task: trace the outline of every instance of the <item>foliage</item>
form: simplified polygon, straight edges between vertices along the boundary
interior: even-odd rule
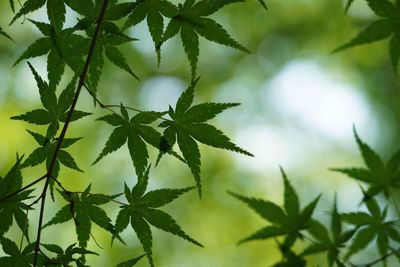
[[[211,15],[231,4],[239,4],[245,0],[187,0],[177,5],[167,0],[142,0],[130,1],[108,0],[26,0],[19,9],[9,0],[10,8],[14,15],[10,25],[39,9],[46,9],[49,23],[28,19],[43,36],[31,43],[18,58],[14,65],[29,59],[47,55],[47,81],[41,77],[31,63],[27,63],[38,87],[42,107],[11,118],[47,128],[42,134],[32,129],[27,130],[39,146],[25,158],[17,154],[15,163],[4,178],[0,177],[0,242],[4,255],[0,259],[0,266],[90,266],[85,256],[98,254],[87,249],[90,238],[96,242],[92,229],[93,223],[109,233],[112,242],[116,239],[126,245],[120,234],[130,225],[142,246],[145,254],[121,262],[117,267],[133,266],[146,255],[150,266],[155,266],[151,225],[200,247],[204,246],[188,235],[169,214],[158,209],[196,188],[200,197],[202,192],[201,174],[201,157],[198,143],[251,156],[249,152],[235,144],[209,121],[226,110],[239,105],[238,103],[207,103],[193,104],[198,81],[197,68],[200,52],[199,37],[249,53],[247,48],[234,39]],[[400,241],[400,233],[397,220],[390,217],[388,205],[382,208],[377,200],[379,194],[383,192],[387,200],[392,199],[392,191],[399,187],[400,152],[395,153],[386,164],[358,135],[354,128],[355,138],[367,168],[338,168],[332,169],[368,185],[366,189],[362,186],[364,211],[342,213],[338,211],[336,194],[333,202],[329,228],[314,215],[320,195],[302,208],[297,193],[282,168],[284,190],[282,207],[270,201],[228,192],[234,197],[244,203],[271,224],[242,239],[239,243],[274,238],[283,259],[274,265],[282,267],[306,267],[308,255],[325,252],[329,266],[355,266],[352,256],[373,242],[381,257],[365,266],[371,266],[381,262],[385,264],[388,257],[394,255],[400,258],[396,246]],[[96,97],[105,63],[104,57],[134,78],[140,80],[125,56],[117,46],[136,40],[126,32],[145,20],[152,39],[159,64],[162,45],[179,33],[190,67],[190,82],[173,107],[163,111],[145,111],[123,105],[105,105]],[[74,158],[66,149],[80,141],[82,137],[66,137],[71,123],[91,115],[76,108],[82,90],[87,90],[95,103],[110,113],[97,119],[114,127],[102,150],[92,164],[97,163],[105,156],[117,150],[126,143],[137,179],[132,189],[125,183],[121,189],[122,193],[92,193],[90,185],[81,191],[70,191],[65,186],[65,178],[60,173],[61,165],[82,172]],[[386,0],[366,0],[372,11],[380,17],[350,41],[334,51],[339,51],[390,37],[390,55],[395,70],[400,57],[400,36],[399,27],[400,1],[393,3]],[[196,187],[176,189],[158,189],[146,192],[151,169],[150,146],[158,152],[155,165],[167,154],[186,164],[195,178]],[[49,227],[70,221],[75,225],[77,242],[64,248],[55,240],[53,244],[42,244],[41,237]],[[43,215],[48,203],[45,199],[49,193],[55,202],[54,192],[58,192],[64,204],[49,222],[44,223]],[[24,185],[21,170],[37,166],[44,162],[43,175]],[[28,213],[38,206],[38,220],[35,240],[30,240],[32,224]],[[15,222],[22,235],[20,245],[6,236]],[[118,205],[118,215],[113,220],[101,205]],[[65,27],[67,7],[78,20],[72,27]],[[9,33],[0,28],[1,37],[13,41]],[[65,88],[59,89],[63,77],[70,81]],[[296,243],[303,242],[303,249],[299,252]],[[259,0],[262,9],[267,9],[266,2]],[[348,0],[345,7],[346,11],[354,1]],[[42,188],[36,185],[44,181]],[[67,65],[71,72],[64,71]],[[120,199],[123,194],[127,202]]]

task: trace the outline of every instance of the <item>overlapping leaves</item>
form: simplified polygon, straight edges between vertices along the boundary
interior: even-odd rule
[[[21,252],[19,247],[11,240],[3,236],[0,238],[0,242],[3,250],[6,255],[1,257],[0,258],[0,266],[8,266],[27,267],[31,267],[34,255],[34,244],[30,244],[25,247]],[[39,263],[44,259],[43,255],[38,254]],[[39,264],[36,266],[44,266],[43,264]]]
[[[336,199],[336,195],[335,198],[331,215],[331,226],[329,231],[324,224],[316,220],[312,221],[307,231],[315,238],[316,242],[310,245],[304,250],[302,254],[303,256],[315,253],[326,252],[329,266],[332,267],[335,263],[339,267],[343,267],[345,266],[339,258],[340,251],[354,234],[356,229],[343,230],[342,223],[343,220],[341,214],[338,213]]]
[[[400,151],[396,152],[385,164],[376,152],[372,150],[369,146],[360,139],[354,127],[354,135],[362,156],[367,168],[336,168],[331,169],[345,174],[352,178],[369,185],[366,196],[371,197],[382,192],[384,193],[386,197],[389,197],[391,189],[400,187],[400,172],[399,168],[400,164]]]
[[[394,69],[397,69],[400,56],[400,32],[399,28],[400,22],[400,1],[396,1],[395,4],[387,0],[366,0],[374,13],[381,18],[374,21],[350,41],[334,50],[336,52],[359,45],[366,44],[385,39],[390,37],[389,49],[391,61]],[[353,1],[348,1],[346,9],[350,6]]]
[[[96,93],[98,84],[104,65],[104,55],[116,66],[126,71],[138,80],[138,78],[127,62],[125,57],[122,53],[116,46],[135,40],[137,40],[128,36],[112,21],[118,20],[126,16],[136,5],[136,3],[123,3],[119,4],[114,0],[109,5],[106,12],[105,20],[103,21],[101,30],[94,50],[89,69],[89,78],[87,82],[93,93]],[[84,18],[79,21],[75,27],[75,29],[84,30],[89,37],[89,38],[93,38],[95,30],[97,18],[97,15],[102,5],[102,1],[96,1],[94,5],[91,8],[79,9],[81,6],[71,1],[77,12],[85,16]]]
[[[83,57],[87,52],[89,47],[89,40],[79,35],[74,33],[74,28],[56,29],[54,25],[41,22],[31,21],[40,31],[45,36],[38,39],[29,46],[22,54],[15,63],[16,64],[23,60],[40,56],[47,54],[47,66],[48,78],[50,87],[54,90],[61,79],[65,69],[66,64],[77,73],[79,73],[84,64]]]
[[[183,194],[193,189],[194,188],[172,189],[159,189],[145,193],[148,184],[149,172],[149,167],[144,174],[139,176],[136,185],[130,190],[126,184],[125,187],[124,194],[129,204],[121,206],[121,209],[118,214],[115,224],[115,232],[118,234],[128,227],[129,223],[139,239],[146,253],[148,259],[151,266],[154,266],[152,250],[152,244],[153,240],[150,225],[178,236],[198,246],[202,247],[201,244],[186,234],[171,216],[164,212],[158,209],[159,208],[173,201],[178,198]]]
[[[74,78],[63,92],[62,92],[57,100],[54,88],[51,88],[38,74],[30,63],[28,63],[31,70],[35,78],[39,90],[41,102],[44,108],[45,109],[39,109],[33,110],[21,115],[11,117],[11,119],[26,121],[33,124],[42,125],[49,125],[47,131],[46,137],[49,139],[54,138],[59,128],[59,122],[65,122],[68,112],[73,100],[75,87],[75,80]],[[83,117],[90,115],[91,113],[84,112],[79,110],[75,110],[70,121],[75,121]]]
[[[26,204],[22,201],[32,198],[29,196],[32,190],[27,190],[0,203],[0,236],[3,236],[9,229],[13,223],[13,217],[16,222],[22,233],[27,234],[28,224],[27,210],[31,208]],[[11,194],[22,188],[21,163],[22,158],[17,158],[17,161],[11,169],[4,178],[0,177],[0,199],[4,198],[10,194]]]
[[[302,230],[308,229],[312,220],[312,215],[320,197],[319,195],[302,210],[301,211],[298,196],[283,170],[282,168],[281,170],[284,182],[284,209],[272,202],[260,199],[245,197],[235,193],[230,192],[228,193],[246,204],[265,220],[269,221],[273,225],[266,226],[249,236],[238,242],[242,243],[255,240],[262,240],[280,236],[285,236],[282,246],[287,249],[291,247],[298,238],[302,238]]]
[[[171,18],[161,39],[159,40],[155,40],[158,48],[166,41],[176,35],[180,32],[182,43],[186,54],[191,66],[192,77],[196,77],[196,71],[199,53],[199,35],[210,41],[248,52],[248,49],[243,46],[233,39],[223,27],[214,20],[208,17],[226,5],[238,2],[243,2],[243,0],[216,0],[214,1],[204,0],[197,2],[193,0],[186,0],[184,4],[180,4],[178,8],[175,7],[174,11],[166,15]]]
[[[374,198],[371,198],[365,202],[369,213],[359,211],[357,212],[353,212],[345,213],[341,215],[344,221],[355,226],[358,230],[348,249],[346,256],[346,258],[367,247],[375,238],[379,254],[383,257],[391,250],[390,245],[390,241],[400,242],[400,234],[396,228],[397,224],[397,221],[387,220],[387,207],[382,211]],[[386,263],[386,258],[381,259]]]
[[[90,184],[80,195],[77,193],[61,192],[61,194],[68,204],[62,207],[48,223],[44,227],[56,224],[58,224],[73,220],[75,224],[77,237],[80,247],[85,248],[90,237],[91,233],[91,225],[94,223],[109,232],[114,234],[114,228],[111,223],[111,219],[107,216],[106,212],[101,208],[99,206],[107,203],[117,196],[109,196],[101,194],[96,194],[90,193],[91,188]]]
[[[194,89],[197,81],[194,81],[181,95],[177,101],[175,109],[171,108],[168,113],[172,120],[163,121],[159,126],[165,128],[163,135],[162,152],[168,151],[177,143],[188,166],[193,174],[196,181],[199,193],[201,196],[200,164],[201,166],[200,152],[196,141],[213,147],[225,149],[244,154],[249,156],[253,156],[252,154],[232,143],[228,137],[221,131],[206,122],[225,110],[238,105],[237,103],[204,103],[196,105],[192,105],[194,96]]]
[[[161,117],[165,113],[159,112],[141,112],[130,118],[125,107],[121,103],[121,115],[113,114],[104,116],[98,119],[104,121],[109,124],[116,127],[109,137],[102,151],[93,164],[97,163],[101,159],[106,155],[117,150],[123,145],[127,143],[130,155],[137,174],[139,176],[143,174],[148,164],[148,152],[146,143],[158,148],[161,140],[161,135],[152,127],[148,125]]]

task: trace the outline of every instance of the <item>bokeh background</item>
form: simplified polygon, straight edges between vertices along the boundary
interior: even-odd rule
[[[334,192],[338,194],[340,211],[350,211],[358,208],[360,193],[358,184],[343,175],[329,171],[330,167],[364,166],[351,132],[354,124],[360,136],[386,159],[398,149],[400,114],[398,77],[391,68],[386,41],[333,54],[332,50],[348,40],[375,18],[363,0],[356,1],[346,16],[343,10],[344,0],[306,0],[268,1],[270,11],[262,10],[256,0],[240,4],[232,5],[212,16],[225,26],[234,38],[251,50],[250,55],[200,39],[201,46],[198,70],[201,78],[197,88],[195,101],[240,102],[241,106],[228,111],[212,121],[240,146],[252,152],[254,158],[201,146],[204,195],[201,201],[194,191],[163,208],[175,218],[187,233],[204,244],[205,248],[198,248],[170,234],[154,229],[154,256],[157,266],[172,267],[188,266],[201,267],[217,267],[268,266],[280,259],[275,241],[253,242],[237,246],[237,241],[265,225],[264,221],[244,205],[227,194],[226,190],[282,203],[282,179],[279,172],[279,165],[284,168],[300,196],[303,206],[321,192],[323,196],[314,215],[323,221],[328,221],[327,211],[331,208]],[[162,111],[175,104],[178,97],[189,81],[189,67],[179,38],[171,39],[162,49],[162,64],[157,67],[153,45],[145,22],[130,30],[130,34],[140,40],[121,47],[133,69],[141,78],[140,82],[106,62],[98,91],[103,103],[116,104],[123,103],[140,109]],[[40,34],[27,20],[14,23],[11,27],[6,27],[11,18],[7,1],[0,1],[0,25],[14,37],[15,43],[0,37],[0,175],[4,176],[15,160],[15,152],[28,155],[36,147],[26,128],[44,133],[44,127],[34,127],[23,122],[10,120],[11,116],[39,107],[39,95],[33,78],[26,63],[11,66],[23,50]],[[137,179],[126,147],[106,157],[97,165],[91,166],[113,128],[93,119],[107,113],[94,105],[89,95],[84,91],[78,103],[79,109],[95,113],[73,124],[68,133],[68,137],[85,137],[69,150],[85,173],[62,169],[60,178],[67,189],[80,191],[91,183],[93,192],[121,193],[124,181],[132,187]],[[109,266],[144,253],[132,229],[126,230],[123,234],[128,247],[117,242],[110,248],[110,235],[94,225],[93,234],[103,249],[90,240],[90,249],[100,253],[100,257],[87,257],[92,266]],[[157,168],[151,170],[150,188],[191,186],[194,180],[187,167],[172,158],[165,157]],[[61,242],[66,246],[75,242],[74,225],[70,222],[62,225],[50,227],[43,234],[43,243]],[[38,177],[45,170],[43,165],[23,172],[26,183]],[[44,57],[30,60],[42,76],[46,78],[46,61]],[[45,221],[49,220],[64,202],[59,198],[46,209]],[[369,250],[358,255],[354,262],[364,262],[378,257],[370,245]],[[325,256],[309,257],[310,266],[325,266]],[[42,21],[46,20],[45,10],[39,10],[28,17]],[[117,207],[110,204],[105,208],[115,220]],[[20,238],[18,231],[10,231],[7,237]],[[77,20],[71,13],[66,24],[71,25]],[[38,222],[33,211],[29,216],[33,223]],[[142,260],[137,266],[148,266],[147,260]],[[157,151],[153,150],[151,160],[155,162]],[[30,233],[33,239],[36,230],[33,226]]]

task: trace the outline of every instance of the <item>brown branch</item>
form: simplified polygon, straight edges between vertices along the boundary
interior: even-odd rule
[[[39,221],[35,246],[34,252],[33,266],[36,267],[37,263],[38,254],[40,250],[40,243],[44,212],[46,196],[47,191],[52,174],[57,158],[59,152],[61,148],[62,143],[64,139],[79,97],[80,93],[85,81],[96,45],[98,38],[100,33],[101,25],[104,19],[109,0],[104,0],[99,14],[96,21],[97,24],[91,42],[87,57],[83,68],[81,72],[79,80],[72,104],[69,111],[57,143],[46,174],[46,181],[44,186],[42,195],[41,200],[41,204],[39,216]]]

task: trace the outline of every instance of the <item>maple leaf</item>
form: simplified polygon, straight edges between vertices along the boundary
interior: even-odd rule
[[[337,52],[354,46],[366,44],[385,39],[391,37],[389,46],[390,56],[393,67],[396,71],[400,56],[400,32],[398,29],[398,21],[400,18],[400,2],[392,3],[387,0],[366,0],[374,13],[382,19],[374,21],[350,41],[332,51]],[[349,8],[353,1],[349,0],[346,6],[346,10]]]
[[[156,131],[155,129],[148,125],[158,119],[165,113],[161,112],[141,112],[129,119],[128,113],[125,107],[121,104],[121,115],[113,114],[104,116],[98,119],[104,121],[113,126],[117,126],[110,135],[102,151],[93,164],[95,164],[106,155],[115,151],[123,145],[127,143],[131,158],[137,174],[138,176],[143,174],[148,163],[148,152],[146,144],[147,143],[157,148],[159,148],[161,138],[161,134]]]
[[[107,203],[117,196],[110,196],[90,193],[91,185],[90,185],[79,195],[78,193],[60,192],[61,196],[69,203],[62,207],[49,222],[42,227],[47,227],[51,225],[58,224],[73,220],[75,224],[76,232],[80,248],[85,248],[90,237],[92,222],[109,232],[114,234],[114,228],[109,217],[108,217],[106,212],[101,208],[97,206]]]
[[[368,168],[332,168],[331,170],[343,173],[356,180],[369,184],[369,187],[366,193],[367,197],[371,197],[382,192],[383,192],[386,197],[390,197],[390,189],[400,187],[400,180],[398,179],[400,175],[399,167],[400,163],[400,151],[396,152],[388,161],[385,165],[377,153],[361,140],[354,127],[354,135],[363,159],[367,167]]]
[[[150,225],[178,236],[198,246],[203,247],[201,244],[186,234],[171,216],[161,210],[157,209],[173,201],[178,198],[183,194],[192,190],[193,188],[191,187],[179,189],[159,189],[145,193],[148,185],[149,171],[150,167],[149,166],[143,175],[139,176],[136,185],[130,190],[125,183],[124,191],[125,196],[129,204],[122,206],[117,216],[115,224],[115,233],[121,233],[130,223],[132,228],[138,237],[146,253],[148,259],[151,266],[154,266],[152,250],[152,239],[153,241]]]
[[[284,182],[284,209],[283,209],[274,203],[266,200],[245,197],[232,192],[228,192],[229,194],[245,203],[259,215],[263,218],[272,223],[273,225],[264,227],[253,234],[239,241],[239,244],[250,241],[268,239],[273,237],[285,235],[285,240],[282,245],[286,248],[289,248],[293,245],[297,238],[302,238],[302,234],[301,231],[309,228],[312,219],[311,218],[313,212],[319,200],[320,194],[301,211],[297,194],[288,179],[282,168],[281,171]]]
[[[49,125],[46,136],[49,139],[54,138],[59,128],[59,122],[65,122],[68,112],[68,110],[72,103],[75,88],[75,79],[72,80],[64,91],[60,94],[58,102],[54,89],[49,86],[39,75],[30,63],[28,61],[28,64],[35,78],[39,91],[42,104],[45,109],[37,109],[21,115],[11,117],[11,119],[26,121],[33,124],[42,125]],[[91,114],[91,113],[84,112],[79,110],[75,110],[70,121],[75,121]]]
[[[125,22],[124,29],[134,26],[146,19],[150,34],[152,38],[156,47],[161,41],[164,28],[164,21],[163,16],[170,17],[176,15],[178,12],[178,8],[173,4],[168,1],[162,0],[142,0],[136,2],[136,6],[129,15],[127,21]]]
[[[0,209],[0,217],[2,218],[0,221],[0,236],[2,236],[8,231],[12,224],[14,219],[24,235],[26,235],[28,230],[29,222],[26,212],[30,207],[23,202],[23,201],[31,198],[30,193],[34,190],[26,190],[6,200],[1,202]],[[0,199],[19,190],[22,186],[21,165],[22,158],[17,156],[17,161],[11,169],[4,178],[0,178]]]
[[[33,58],[47,54],[47,67],[49,86],[54,90],[60,81],[65,69],[66,63],[75,73],[80,73],[80,71],[83,66],[84,62],[82,57],[86,54],[89,48],[89,40],[77,34],[74,34],[75,28],[56,29],[53,25],[41,22],[30,20],[39,30],[44,36],[33,43],[26,49],[16,61],[14,65],[25,59]]]
[[[358,229],[353,240],[352,241],[345,256],[347,258],[359,251],[363,249],[376,238],[376,244],[380,255],[384,258],[381,259],[386,262],[385,256],[390,248],[389,245],[390,240],[397,242],[400,242],[400,235],[396,227],[397,221],[390,221],[386,220],[387,214],[387,207],[382,211],[374,198],[369,198],[365,203],[369,212],[369,214],[365,212],[350,212],[341,214],[343,220],[350,224],[354,225]]]
[[[90,88],[93,93],[96,93],[98,84],[104,65],[104,55],[108,58],[111,63],[127,72],[138,80],[138,76],[133,71],[127,62],[126,58],[116,46],[132,41],[137,39],[128,36],[112,21],[121,19],[122,18],[129,14],[136,5],[135,3],[125,3],[117,4],[117,1],[112,1],[109,6],[106,13],[105,19],[102,24],[101,32],[99,34],[95,48],[92,57],[92,62],[89,67],[89,78],[87,81]],[[98,11],[101,7],[102,3],[101,1],[96,1],[92,9],[87,10],[83,10],[85,17],[79,21],[75,27],[75,29],[84,30],[89,37],[92,38],[94,34],[96,25]],[[79,13],[81,11],[77,9]]]
[[[328,230],[325,225],[320,222],[316,220],[312,220],[310,226],[307,230],[316,240],[316,242],[310,245],[303,251],[301,255],[307,255],[317,253],[326,252],[329,266],[332,267],[335,263],[339,266],[345,266],[338,258],[340,251],[344,246],[353,236],[357,229],[342,230],[342,216],[338,212],[337,208],[337,204],[336,193],[335,196],[331,216],[331,220],[330,235]]]
[[[0,241],[2,248],[6,256],[0,257],[0,266],[5,266],[28,267],[32,267],[32,261],[34,254],[34,250],[35,244],[33,243],[28,245],[21,251],[17,245],[11,240],[1,235]],[[38,254],[38,263],[45,261],[44,255]],[[39,266],[44,266],[43,264]]]
[[[180,4],[177,11],[168,15],[171,19],[165,30],[162,39],[158,40],[157,45],[157,50],[159,50],[162,44],[179,33],[180,33],[183,46],[191,67],[192,78],[196,77],[196,72],[199,53],[199,41],[198,36],[202,36],[209,41],[224,45],[244,51],[249,53],[249,50],[234,40],[223,27],[214,20],[206,17],[214,13],[224,6],[232,3],[243,2],[242,0],[218,0],[214,1],[204,0],[197,2],[193,0],[186,0],[184,4]]]
[[[163,152],[168,151],[177,143],[182,153],[183,157],[190,169],[196,181],[199,194],[201,196],[200,164],[201,166],[200,152],[196,141],[214,147],[229,150],[251,156],[252,154],[232,143],[228,137],[222,132],[213,126],[204,122],[213,118],[220,113],[229,108],[240,105],[237,103],[204,103],[192,106],[194,95],[194,89],[198,79],[197,79],[182,93],[177,102],[174,111],[170,106],[169,115],[173,120],[163,121],[159,126],[165,128],[163,135]]]

